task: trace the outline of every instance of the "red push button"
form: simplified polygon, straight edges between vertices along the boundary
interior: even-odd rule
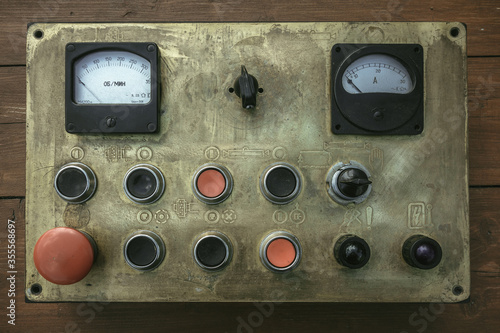
[[[35,265],[39,273],[47,280],[55,284],[66,285],[75,283],[83,279],[89,272],[94,261],[95,251],[92,243],[83,233],[68,227],[58,227],[45,232],[39,239],[36,244],[34,250],[34,259]]]
[[[266,255],[269,262],[274,266],[280,268],[285,268],[291,265],[294,261],[297,255],[295,247],[291,241],[287,239],[281,238],[277,238],[269,243]]]
[[[220,171],[213,169],[208,169],[203,171],[198,177],[197,182],[197,187],[200,193],[204,196],[208,198],[213,198],[217,197],[223,193],[226,187],[226,181],[224,175]]]

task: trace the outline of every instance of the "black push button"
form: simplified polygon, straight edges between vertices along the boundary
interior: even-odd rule
[[[223,263],[227,255],[227,251],[226,247],[224,243],[220,238],[216,237],[207,237],[200,240],[197,246],[196,251],[196,255],[199,262],[208,268],[212,268],[217,267]]]
[[[271,170],[268,174],[266,180],[266,186],[271,194],[277,197],[286,197],[292,194],[295,189],[297,184],[297,180],[295,175],[290,169],[281,167]]]
[[[340,238],[336,243],[334,250],[334,255],[338,262],[342,265],[354,269],[363,267],[368,261],[370,257],[370,249],[367,243],[362,239],[356,236],[351,235],[347,235]]]
[[[139,236],[134,238],[128,243],[127,250],[127,256],[131,263],[137,266],[147,266],[153,262],[157,254],[157,249],[153,240],[145,236]]]
[[[158,235],[148,230],[141,230],[131,235],[125,243],[124,250],[124,256],[126,261],[132,268],[145,271],[154,269],[163,261],[166,252],[164,243]]]
[[[82,203],[90,199],[93,195],[97,186],[97,182],[95,174],[89,167],[84,164],[76,162],[72,162],[63,166],[56,174],[54,182],[55,189],[58,195],[64,200],[70,203],[79,204],[77,203]]]
[[[162,173],[157,167],[147,164],[140,164],[129,169],[124,179],[123,185],[125,193],[129,199],[137,203],[144,204],[149,204],[159,200],[165,189],[165,181]]]
[[[127,188],[131,195],[137,198],[143,199],[151,196],[155,191],[157,187],[157,183],[153,173],[149,170],[145,169],[137,169],[130,173],[127,180]]]
[[[207,271],[217,271],[222,269],[228,265],[231,260],[233,250],[232,243],[226,235],[216,231],[209,231],[202,235],[200,235],[193,248],[193,253],[194,261],[203,269]]]
[[[61,171],[58,176],[56,181],[58,190],[65,196],[70,197],[77,197],[83,194],[88,186],[88,182],[86,177],[84,173],[80,170],[75,168],[68,168]]]
[[[286,204],[292,201],[300,194],[301,186],[301,179],[298,172],[295,167],[287,163],[279,162],[271,165],[266,168],[260,178],[260,186],[262,193],[266,199],[275,204]]]

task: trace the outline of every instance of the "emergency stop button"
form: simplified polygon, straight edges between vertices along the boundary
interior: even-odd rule
[[[34,263],[39,273],[47,280],[55,284],[63,285],[67,285],[75,283],[83,279],[90,271],[96,255],[96,247],[92,238],[88,235],[75,229],[67,227],[58,227],[45,232],[39,239],[36,244],[34,250]]]

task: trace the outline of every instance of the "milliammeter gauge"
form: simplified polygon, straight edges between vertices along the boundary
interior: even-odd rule
[[[335,44],[332,49],[332,132],[336,134],[392,135],[399,134],[413,135],[422,133],[424,116],[423,105],[423,48],[418,44]]]
[[[68,43],[66,47],[66,130],[70,133],[84,133],[88,132],[99,133],[149,133],[156,132],[158,128],[159,87],[158,82],[158,49],[155,43]]]

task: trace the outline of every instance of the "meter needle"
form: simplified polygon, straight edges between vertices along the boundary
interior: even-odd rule
[[[351,85],[360,93],[362,93],[362,91],[354,84],[352,80],[348,78],[347,81],[350,85]]]
[[[102,103],[100,99],[90,90],[80,78],[80,77],[77,76],[79,83],[83,85],[94,97],[99,103]]]

